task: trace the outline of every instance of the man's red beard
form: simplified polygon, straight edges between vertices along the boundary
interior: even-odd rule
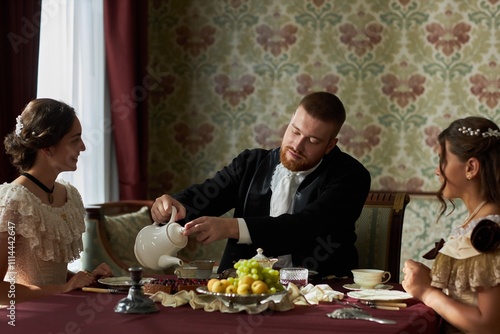
[[[286,147],[281,147],[280,152],[280,160],[284,167],[286,167],[288,170],[296,172],[297,171],[304,171],[314,166],[309,166],[308,160],[307,159],[302,153],[298,152],[297,152],[287,145]],[[286,154],[288,150],[289,150],[300,156],[300,160],[290,160],[286,155]]]

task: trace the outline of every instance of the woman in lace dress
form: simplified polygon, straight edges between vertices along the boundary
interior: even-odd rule
[[[107,264],[101,264],[92,272],[80,272],[73,274],[67,270],[68,263],[78,258],[82,248],[82,234],[85,230],[84,219],[85,212],[80,194],[73,186],[62,180],[56,180],[59,173],[76,170],[79,153],[86,149],[81,137],[81,126],[73,108],[63,103],[50,99],[36,99],[29,103],[17,120],[16,129],[4,139],[6,153],[10,155],[12,164],[19,170],[20,176],[10,183],[0,184],[0,276],[5,278],[0,284],[0,305],[8,305],[46,295],[66,292],[89,285],[99,276],[111,276],[111,270]]]
[[[405,275],[402,284],[405,290],[431,307],[444,319],[442,331],[446,333],[497,333],[500,326],[500,250],[498,246],[498,226],[500,222],[500,134],[499,127],[490,120],[479,117],[469,117],[455,121],[438,136],[440,148],[440,162],[436,172],[442,183],[438,196],[442,204],[441,216],[447,209],[445,198],[451,200],[458,198],[462,200],[468,209],[469,215],[461,225],[453,228],[444,246],[440,249],[431,269],[420,263],[410,260],[406,261],[403,271]],[[489,250],[478,247],[471,236],[479,222],[489,222],[493,227],[488,237],[495,237]]]

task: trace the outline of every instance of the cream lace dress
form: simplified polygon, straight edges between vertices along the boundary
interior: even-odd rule
[[[77,189],[65,181],[60,180],[56,181],[65,186],[67,194],[67,202],[61,207],[52,207],[43,203],[24,186],[11,183],[0,184],[0,232],[6,232],[15,229],[15,256],[13,260],[9,259],[9,266],[6,278],[15,274],[16,283],[41,286],[46,285],[58,285],[66,283],[67,269],[67,264],[78,257],[83,248],[82,241],[82,234],[85,230],[84,218],[85,212],[81,197]]]
[[[475,226],[483,219],[489,219],[500,225],[500,215],[492,215],[471,221],[465,228],[457,227],[452,230],[446,242],[439,252],[435,260],[431,271],[432,281],[431,286],[442,289],[444,293],[455,299],[471,305],[477,305],[477,289],[482,287],[485,288],[497,286],[500,282],[500,250],[483,253],[478,252],[472,245],[470,240],[471,234]],[[447,325],[446,333],[452,333],[453,329],[451,326]]]

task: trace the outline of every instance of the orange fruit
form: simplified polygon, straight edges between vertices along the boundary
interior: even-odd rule
[[[207,284],[207,288],[209,292],[210,290],[212,293],[212,285],[217,281],[219,281],[219,279],[215,278],[213,278],[209,280]]]
[[[252,292],[254,294],[264,294],[268,292],[268,287],[266,283],[260,280],[257,280],[253,282],[251,286]]]
[[[237,287],[234,285],[230,285],[226,287],[225,293],[230,294],[236,294],[237,292]]]
[[[239,285],[246,284],[251,285],[254,281],[253,277],[249,275],[245,275],[245,276],[239,278]]]
[[[237,288],[237,293],[241,295],[245,295],[252,294],[252,290],[250,285],[248,284],[242,284],[240,283]]]

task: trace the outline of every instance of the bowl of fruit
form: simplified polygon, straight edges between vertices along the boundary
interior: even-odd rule
[[[229,306],[234,304],[245,305],[259,304],[272,300],[279,303],[287,291],[279,281],[279,271],[268,267],[263,267],[254,259],[249,260],[241,260],[234,264],[234,268],[236,269],[237,277],[229,277],[225,279],[213,278],[208,281],[207,286],[198,287],[196,291],[201,294],[210,295],[215,296]]]

